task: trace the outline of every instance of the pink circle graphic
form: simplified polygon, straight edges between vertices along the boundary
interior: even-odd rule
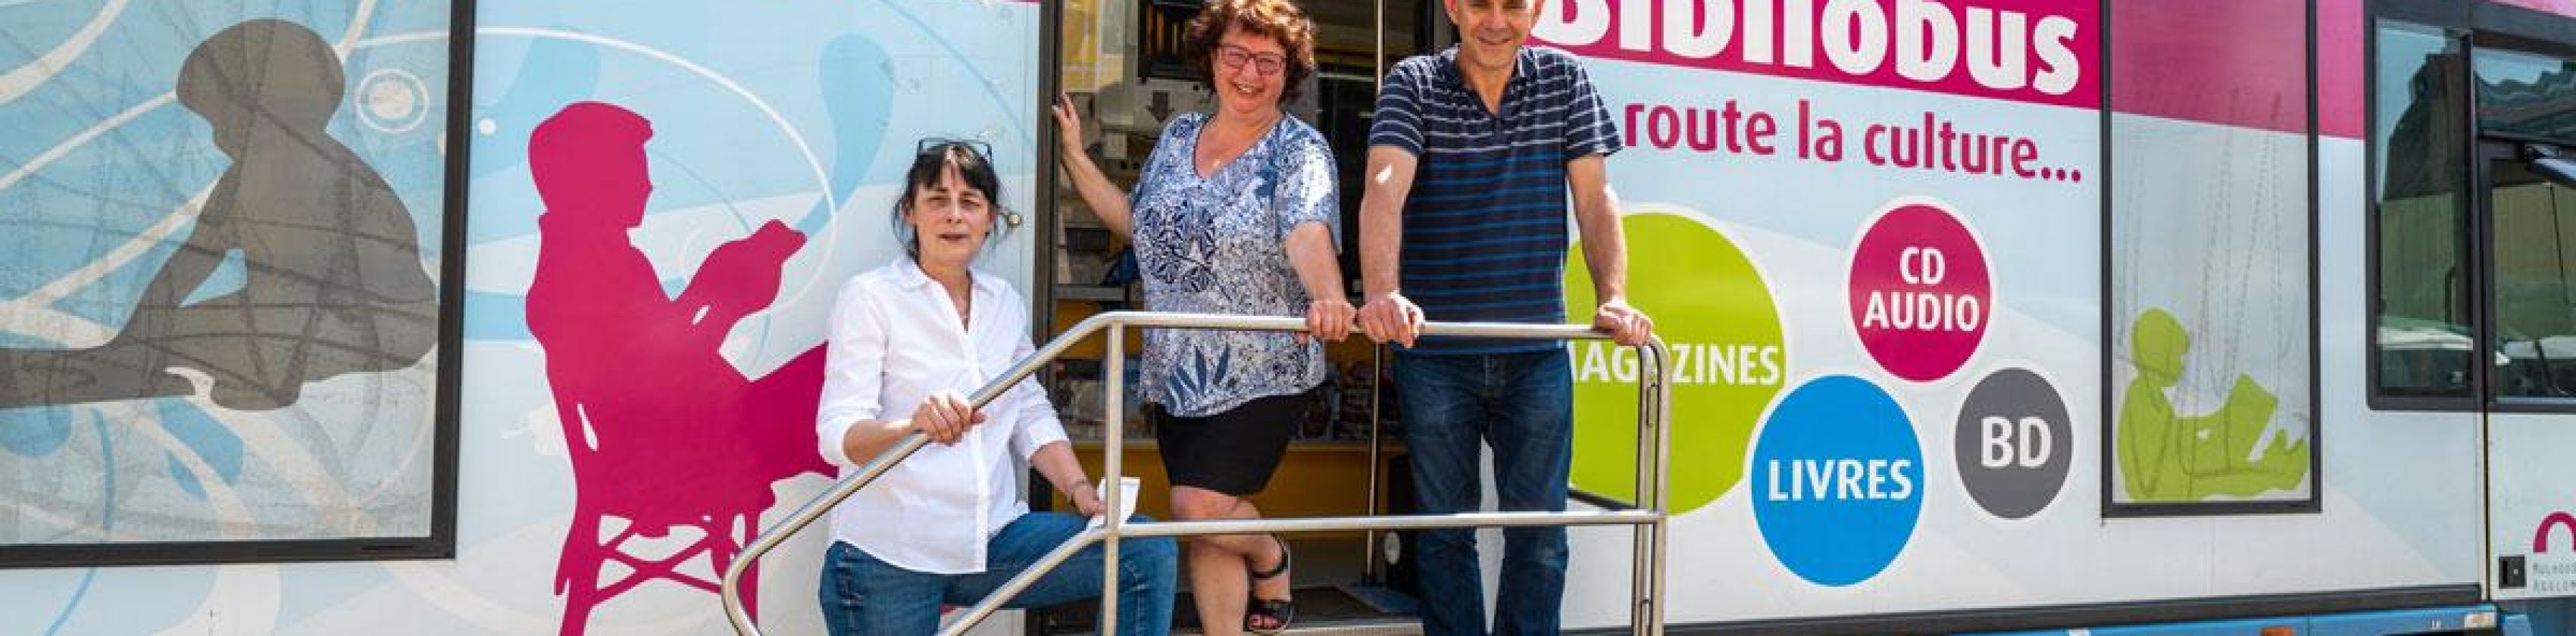
[[[1907,381],[1924,382],[1938,380],[1960,369],[1982,341],[1994,303],[1988,265],[1979,242],[1955,214],[1935,203],[1902,201],[1880,216],[1863,234],[1854,249],[1848,280],[1849,312],[1858,337],[1867,353],[1886,371]]]

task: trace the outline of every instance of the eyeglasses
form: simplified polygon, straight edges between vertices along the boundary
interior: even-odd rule
[[[976,160],[989,164],[992,160],[993,154],[992,148],[987,142],[973,139],[958,139],[935,137],[926,137],[918,141],[916,148],[916,155],[929,155],[943,153],[952,148],[962,148],[973,154]]]
[[[1237,45],[1226,44],[1218,46],[1217,53],[1218,61],[1224,66],[1231,69],[1239,69],[1248,63],[1252,64],[1261,75],[1276,75],[1282,72],[1286,61],[1284,55],[1273,53],[1254,54],[1251,50]]]

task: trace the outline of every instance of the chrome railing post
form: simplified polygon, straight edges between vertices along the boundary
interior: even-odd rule
[[[1635,504],[1640,508],[1658,513],[1655,522],[1635,527],[1632,548],[1632,632],[1641,636],[1661,633],[1662,595],[1661,547],[1665,528],[1663,490],[1666,432],[1669,428],[1665,418],[1669,401],[1669,370],[1666,365],[1668,349],[1659,338],[1637,347],[1642,370],[1636,444]]]
[[[1121,588],[1120,582],[1121,534],[1126,520],[1122,514],[1123,476],[1125,376],[1124,372],[1126,328],[1122,320],[1113,320],[1108,327],[1104,368],[1107,377],[1104,383],[1108,395],[1102,400],[1108,409],[1105,420],[1105,450],[1103,464],[1104,517],[1103,581],[1097,633],[1106,636],[1115,633]]]
[[[1658,362],[1655,398],[1652,402],[1655,415],[1654,496],[1646,502],[1657,515],[1652,524],[1654,531],[1650,559],[1653,575],[1650,586],[1656,609],[1646,616],[1652,627],[1647,633],[1660,636],[1664,631],[1666,617],[1663,609],[1668,606],[1667,565],[1669,535],[1671,431],[1673,426],[1672,393],[1675,374],[1669,363],[1671,357],[1668,345],[1658,337],[1650,341]]]
[[[1383,356],[1384,345],[1371,343],[1368,415],[1367,482],[1366,514],[1376,516],[1381,514],[1381,492],[1384,486],[1384,472],[1381,399],[1383,386],[1387,380]],[[1376,584],[1381,582],[1379,541],[1381,536],[1373,529],[1363,532],[1362,577],[1363,583]],[[1343,398],[1346,402],[1349,398],[1346,391]]]
[[[1632,479],[1632,504],[1641,509],[1651,509],[1651,464],[1653,424],[1652,408],[1649,403],[1656,365],[1649,350],[1641,347],[1639,351],[1639,400],[1632,461],[1635,469]],[[1652,531],[1651,527],[1642,525],[1632,528],[1631,579],[1631,620],[1632,634],[1645,636],[1643,617],[1650,613],[1656,602],[1649,589],[1649,548]]]

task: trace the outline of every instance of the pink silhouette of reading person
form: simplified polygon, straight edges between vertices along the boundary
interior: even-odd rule
[[[567,106],[532,131],[529,166],[547,211],[539,219],[541,247],[526,306],[529,326],[541,347],[575,475],[576,507],[559,562],[554,591],[567,599],[559,634],[582,635],[592,609],[646,581],[662,579],[715,592],[714,579],[757,531],[760,513],[775,503],[771,484],[806,473],[829,476],[830,467],[815,454],[811,418],[817,406],[825,354],[817,345],[769,375],[751,380],[718,353],[721,342],[740,319],[774,302],[784,262],[805,242],[802,235],[775,221],[712,251],[677,299],[668,297],[645,255],[631,243],[627,232],[641,224],[651,188],[643,145],[652,135],[651,122],[619,106],[584,101]],[[651,560],[624,553],[619,546],[631,538],[661,538],[682,526],[702,529],[703,538],[665,559]],[[713,569],[703,578],[675,569],[703,551]],[[600,568],[613,560],[634,572],[602,587]],[[599,536],[606,516],[628,522],[613,537]],[[746,599],[757,599],[755,569],[744,586]]]

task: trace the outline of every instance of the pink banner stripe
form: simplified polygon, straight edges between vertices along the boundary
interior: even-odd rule
[[[2110,106],[2120,112],[2301,134],[2307,131],[2306,3],[2302,0],[2156,0],[2149,2],[2117,2],[2112,4]]]
[[[1715,25],[1698,0],[1552,0],[1535,40],[1588,57],[1868,86],[1910,89],[1981,98],[2086,108],[2099,107],[2099,3],[2095,0],[1876,0],[1872,2],[1781,2],[1777,0],[1715,0],[1725,11]],[[1705,36],[1697,45],[1673,41],[1676,30]],[[1664,23],[1690,19],[1688,30]]]
[[[2489,0],[2502,4],[2522,7],[2561,15],[2576,16],[2576,0]]]
[[[2317,0],[2318,80],[2318,121],[2321,135],[2357,139],[2366,133],[2366,109],[2364,49],[2368,30],[2361,0]]]

